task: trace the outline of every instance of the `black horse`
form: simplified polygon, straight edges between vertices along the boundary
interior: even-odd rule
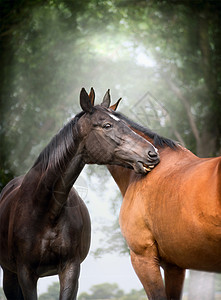
[[[83,111],[74,117],[51,141],[41,153],[33,166],[26,175],[14,179],[3,189],[0,200],[0,261],[3,271],[3,286],[5,294],[8,300],[37,300],[37,294],[36,287],[38,278],[46,276],[58,274],[60,282],[60,300],[76,299],[81,261],[85,259],[89,249],[91,232],[89,215],[86,206],[72,186],[86,163],[107,164],[116,164],[126,167],[132,168],[137,172],[145,174],[149,165],[157,164],[159,159],[154,147],[147,141],[135,133],[122,121],[113,115],[109,108],[110,102],[109,91],[105,96],[101,105],[94,106],[94,92],[92,88],[89,96],[83,88],[80,94],[80,104]]]

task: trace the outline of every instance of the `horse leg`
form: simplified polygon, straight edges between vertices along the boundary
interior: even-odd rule
[[[5,269],[3,269],[3,289],[6,296],[7,300],[24,300],[23,294],[19,284],[17,274],[11,272]]]
[[[167,298],[170,300],[180,300],[182,295],[182,290],[185,277],[185,270],[180,268],[177,266],[169,264],[168,264],[164,266],[165,284]]]
[[[60,285],[60,296],[59,300],[76,300],[78,288],[78,280],[80,272],[80,263],[78,260],[73,262],[68,262],[62,269],[59,273]]]
[[[18,279],[24,298],[24,300],[37,300],[37,282],[38,278],[37,277],[32,270],[30,270],[27,266],[23,265],[19,265],[18,268]]]
[[[143,286],[147,295],[149,300],[167,300],[165,289],[160,271],[160,268],[158,259],[155,253],[152,248],[150,248],[145,250],[145,253],[140,254],[136,254],[132,251],[130,252],[131,254],[131,259],[133,267]]]

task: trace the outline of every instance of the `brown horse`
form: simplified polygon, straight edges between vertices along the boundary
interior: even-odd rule
[[[116,117],[124,121],[137,133],[152,143],[158,148],[161,162],[144,177],[136,174],[131,170],[115,166],[108,166],[109,170],[118,185],[123,196],[123,201],[120,213],[120,227],[130,249],[132,264],[146,292],[149,300],[163,300],[170,299],[177,300],[181,298],[183,283],[185,275],[185,269],[192,269],[211,272],[221,272],[221,157],[213,158],[199,158],[185,148],[170,140],[161,137],[152,131],[133,122],[126,117],[119,113],[115,113]],[[165,287],[163,282],[160,270],[160,266],[164,269]]]
[[[90,219],[86,206],[72,187],[79,174],[86,163],[107,164],[118,164],[122,166],[131,168],[142,174],[146,174],[148,166],[156,164],[159,160],[154,148],[150,143],[135,133],[122,121],[114,116],[108,109],[110,102],[109,91],[105,96],[101,105],[93,106],[94,96],[93,89],[89,96],[83,88],[80,95],[80,103],[83,111],[74,118],[56,135],[42,152],[28,173],[9,182],[2,192],[0,202],[0,263],[3,269],[3,288],[8,300],[37,300],[36,286],[38,278],[50,275],[58,274],[60,281],[60,300],[76,299],[80,264],[87,255],[90,243]]]

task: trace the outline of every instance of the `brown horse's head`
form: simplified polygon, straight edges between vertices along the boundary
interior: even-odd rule
[[[108,164],[115,164],[134,169],[137,173],[145,174],[160,161],[157,150],[152,144],[137,134],[128,127],[125,122],[116,117],[109,108],[110,102],[109,90],[105,95],[101,105],[94,106],[94,92],[92,88],[90,95],[88,95],[84,88],[82,89],[80,95],[80,104],[84,112],[83,116],[78,121],[78,132],[84,142],[82,148],[83,158],[85,163]]]

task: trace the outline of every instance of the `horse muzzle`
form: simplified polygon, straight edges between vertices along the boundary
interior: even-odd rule
[[[137,162],[133,164],[133,168],[136,173],[142,174],[144,175],[152,171],[159,162],[159,158],[157,161],[153,162],[149,163],[151,162],[146,163],[148,162],[137,161]]]
[[[133,165],[134,170],[136,173],[145,174],[146,174],[152,171],[155,167],[160,161],[160,160],[157,148],[156,151],[148,151],[147,155],[147,159],[143,160],[139,160],[135,163]]]

